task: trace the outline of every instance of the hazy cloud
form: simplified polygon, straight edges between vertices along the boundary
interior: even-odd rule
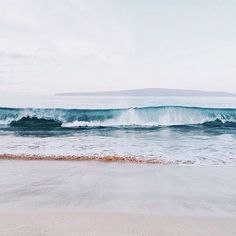
[[[39,1],[31,0],[0,0],[0,91],[31,91],[53,93],[67,91],[83,91],[151,87],[188,88],[198,89],[236,91],[235,82],[236,71],[235,67],[236,55],[236,32],[235,28],[236,16],[236,2],[232,0],[223,1],[217,0],[204,0],[194,1],[182,0],[178,1],[172,0],[163,1],[145,0],[136,1],[132,0],[123,0],[119,1],[111,0],[43,0]]]

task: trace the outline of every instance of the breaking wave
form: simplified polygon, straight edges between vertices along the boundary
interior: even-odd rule
[[[150,107],[121,109],[34,109],[30,108],[26,109],[14,108],[0,108],[0,123],[1,127],[21,128],[30,129],[70,129],[87,128],[110,127],[126,128],[139,127],[145,128],[169,126],[180,126],[225,127],[236,127],[236,109],[214,108],[184,107],[182,106],[162,106],[158,107]]]

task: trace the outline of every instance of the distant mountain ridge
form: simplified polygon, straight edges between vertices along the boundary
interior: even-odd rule
[[[210,97],[217,96],[232,97],[236,96],[236,94],[226,92],[210,91],[193,90],[181,89],[176,89],[156,88],[146,88],[144,89],[123,90],[110,91],[94,92],[79,92],[57,93],[56,96],[212,96]]]

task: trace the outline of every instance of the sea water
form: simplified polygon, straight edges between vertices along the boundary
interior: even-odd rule
[[[95,156],[115,155],[124,157],[132,156],[144,159],[160,159],[168,162],[187,163],[199,165],[234,165],[236,161],[236,98],[230,97],[225,98],[219,97],[95,97],[63,96],[23,97],[18,98],[2,96],[0,100],[0,153],[13,154],[60,155]]]

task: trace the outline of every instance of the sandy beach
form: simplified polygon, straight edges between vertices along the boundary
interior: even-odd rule
[[[53,212],[55,213],[21,214],[0,214],[0,221],[1,235],[8,236],[39,236],[62,236],[66,235],[71,236],[83,235],[110,236],[154,236],[158,235],[163,236],[201,236],[231,236],[236,235],[236,218],[192,217],[175,217],[142,215],[116,214],[105,214],[83,213],[71,213]]]
[[[230,236],[236,235],[236,200],[235,167],[229,166],[158,165],[87,161],[40,161],[0,160],[0,186],[1,190],[0,201],[0,220],[1,236],[41,235],[45,236],[76,235],[170,235],[190,236],[194,235],[215,236],[219,235]]]

